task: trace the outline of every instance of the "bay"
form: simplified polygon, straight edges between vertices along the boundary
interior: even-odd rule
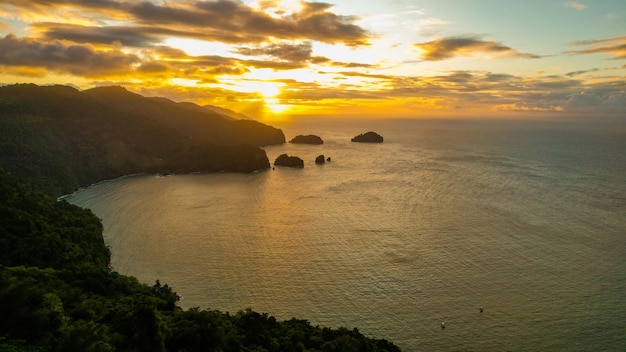
[[[294,317],[307,319],[314,325],[355,328],[369,336],[389,339],[406,351],[626,351],[626,127],[623,121],[512,121],[340,120],[311,119],[280,125],[289,139],[298,134],[317,134],[326,142],[322,145],[287,144],[265,148],[271,162],[283,152],[306,160],[304,169],[277,168],[250,174],[137,175],[104,182],[67,196],[68,201],[90,209],[103,220],[106,242],[112,249],[112,269],[152,284],[157,279],[172,286],[181,296],[181,306],[235,312],[249,307],[285,320]],[[386,138],[383,144],[351,143],[351,137],[372,130]],[[319,153],[332,158],[322,166],[313,163]]]

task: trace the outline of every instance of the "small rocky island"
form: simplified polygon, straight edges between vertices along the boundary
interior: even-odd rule
[[[382,143],[384,138],[380,135],[374,132],[371,131],[364,134],[360,134],[351,139],[352,142],[371,143]]]
[[[324,164],[326,160],[324,155],[320,155],[316,157],[315,162],[317,164]]]
[[[298,135],[289,141],[290,143],[303,144],[322,144],[324,143],[322,139],[319,136],[315,135]]]
[[[282,154],[276,158],[274,164],[275,165],[289,167],[299,168],[303,168],[304,166],[304,161],[300,158],[296,156],[290,156],[286,154]]]

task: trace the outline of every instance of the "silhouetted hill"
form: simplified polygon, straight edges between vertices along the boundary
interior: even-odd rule
[[[148,116],[158,122],[175,129],[184,135],[192,138],[197,141],[225,145],[233,145],[246,144],[260,146],[285,143],[285,137],[281,130],[268,126],[256,121],[248,120],[234,120],[229,117],[191,103],[178,103],[162,98],[147,98],[117,86],[93,88],[82,92],[110,106],[111,110],[126,114]]]
[[[97,88],[82,92],[68,86],[39,86],[30,84],[0,86],[0,168],[29,179],[37,187],[51,194],[60,195],[92,183],[133,173],[181,173],[197,171],[224,171],[247,172],[270,167],[267,155],[258,146],[285,143],[284,135],[281,130],[253,121],[227,119],[216,113],[199,111],[166,99],[147,98],[118,87]]]
[[[244,114],[240,113],[227,109],[215,106],[207,105],[205,105],[201,107],[203,108],[212,111],[224,116],[234,119],[252,120],[253,119],[248,116]]]

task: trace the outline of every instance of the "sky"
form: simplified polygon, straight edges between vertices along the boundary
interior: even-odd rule
[[[81,90],[99,86],[119,85],[139,94],[226,108],[266,121],[312,116],[379,117],[529,117],[580,116],[592,118],[605,115],[626,117],[626,0],[389,0],[334,0],[324,1],[276,0],[53,0],[0,0],[0,84],[26,83],[71,85]]]

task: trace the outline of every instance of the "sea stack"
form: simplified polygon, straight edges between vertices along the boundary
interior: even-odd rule
[[[283,154],[281,155],[275,159],[274,165],[276,165],[295,168],[302,168],[304,167],[304,163],[302,159],[296,156],[288,156],[287,154]]]
[[[352,142],[371,143],[382,143],[383,141],[383,137],[377,133],[371,131],[364,134],[360,134],[351,139]]]
[[[324,143],[322,139],[318,136],[314,135],[298,135],[289,141],[291,142],[289,143],[302,144],[322,144]]]

